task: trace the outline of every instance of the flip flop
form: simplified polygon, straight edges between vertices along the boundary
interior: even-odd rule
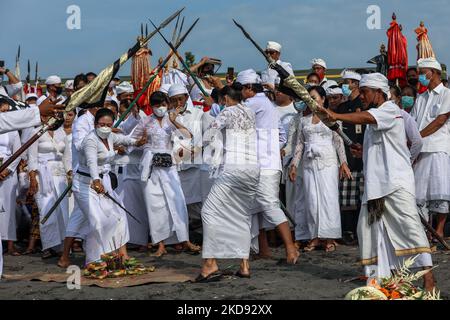
[[[220,281],[223,275],[221,272],[217,271],[216,271],[205,277],[200,273],[196,278],[194,281],[194,283],[203,283],[216,282]]]
[[[332,252],[336,251],[336,245],[332,243],[331,243],[325,246],[325,252]]]
[[[320,245],[307,245],[307,246],[303,248],[304,252],[311,252],[317,250],[318,247],[319,249]]]
[[[249,274],[242,274],[240,270],[239,270],[235,273],[235,277],[236,276],[240,278],[244,278],[249,279],[251,278],[251,275]]]
[[[19,256],[23,255],[19,252],[15,250],[16,251],[10,252],[8,252],[4,255],[11,256]]]
[[[37,253],[39,251],[36,249],[28,249],[21,254],[23,255],[28,255]]]
[[[44,252],[43,251],[42,259],[48,259],[56,257],[60,257],[59,256],[56,251],[53,250],[53,249],[49,249]]]

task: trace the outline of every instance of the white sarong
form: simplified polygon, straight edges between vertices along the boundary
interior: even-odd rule
[[[73,183],[73,191],[80,207],[84,214],[88,219],[89,225],[89,232],[86,237],[85,252],[86,250],[86,263],[88,263],[99,260],[102,254],[109,253],[118,249],[129,241],[129,233],[126,213],[116,204],[110,199],[95,192],[91,187],[91,178],[76,174]],[[120,202],[119,197],[112,189],[107,167],[102,170],[103,175],[102,183],[106,191],[116,200]]]
[[[358,237],[360,244],[359,248],[362,265],[375,265],[380,258],[380,244],[384,229],[388,239],[393,248],[394,256],[401,257],[431,252],[424,228],[421,223],[414,196],[403,189],[400,189],[384,197],[385,209],[378,224],[376,223],[369,225],[367,204],[363,204],[361,210],[358,223]],[[378,226],[382,222],[382,229]],[[385,243],[384,247],[390,246]]]
[[[202,212],[203,230],[203,244],[202,257],[205,259],[209,258],[228,259],[248,259],[250,250],[252,216],[251,211],[256,194],[258,182],[259,169],[254,169],[224,171],[216,180],[203,206]]]

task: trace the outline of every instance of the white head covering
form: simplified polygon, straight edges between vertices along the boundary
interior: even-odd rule
[[[50,76],[46,79],[45,84],[48,85],[61,84],[62,82],[60,77],[56,75],[51,75],[53,76]]]
[[[117,104],[118,108],[120,106],[120,102],[118,100],[115,96],[107,95],[105,99],[105,102],[109,102],[113,101]]]
[[[390,89],[389,87],[388,80],[385,76],[380,73],[370,73],[372,74],[368,74],[362,75],[362,77],[359,86],[360,88],[365,87],[371,88],[374,89],[380,89],[389,97],[390,93]]]
[[[188,94],[188,90],[187,89],[184,85],[176,83],[171,85],[168,91],[168,96],[171,97],[178,95],[184,94]]]
[[[441,71],[442,71],[442,68],[440,63],[434,58],[430,57],[431,58],[427,58],[419,59],[417,62],[418,68],[428,68],[435,69]]]
[[[280,82],[279,78],[276,73],[274,74],[269,71],[271,70],[265,70],[261,72],[261,84],[267,84],[275,86],[278,77],[278,83]]]
[[[242,84],[243,85],[250,84],[261,83],[261,79],[258,75],[255,70],[251,69],[247,69],[247,70],[242,71],[237,75],[236,82],[238,82]]]
[[[74,87],[74,80],[67,80],[65,83],[64,87],[67,89],[72,89],[73,91]]]
[[[327,88],[326,90],[326,94],[327,96],[336,95],[343,95],[343,93],[342,88],[338,87],[334,87],[336,88]]]
[[[322,86],[325,91],[327,91],[329,87],[334,86],[338,86],[338,83],[336,81],[332,80],[329,80],[325,82]]]
[[[34,93],[28,93],[27,95],[26,93],[25,101],[26,101],[31,98],[35,98],[36,100],[40,97],[36,96],[38,95]]]
[[[359,81],[361,81],[361,75],[354,71],[345,69],[341,74],[342,79],[349,79]]]
[[[130,82],[124,81],[123,82],[119,84],[116,88],[117,95],[119,95],[123,93],[134,93],[134,91],[133,87]]]
[[[167,83],[163,84],[162,84],[159,89],[158,91],[162,92],[166,94],[168,94],[169,90],[172,85],[173,84]]]
[[[317,65],[321,66],[326,69],[327,69],[327,67],[326,63],[323,59],[319,58],[314,58],[311,62],[312,66]]]
[[[281,48],[282,48],[281,44],[278,43],[273,41],[268,41],[267,44],[266,50],[275,50],[273,51],[281,52]]]

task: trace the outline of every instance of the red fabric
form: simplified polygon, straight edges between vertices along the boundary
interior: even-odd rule
[[[390,25],[390,27],[387,32],[388,40],[388,61],[389,69],[387,78],[392,81],[397,79],[401,79],[406,78],[406,74],[408,66],[407,47],[407,39],[403,35],[397,22],[393,20]]]
[[[193,105],[196,106],[201,106],[204,112],[209,112],[211,108],[212,107],[207,105],[203,102],[199,101],[193,101]]]
[[[36,91],[36,87],[34,85],[30,85],[26,84],[24,86],[24,93],[26,94],[31,93],[35,93],[39,96],[38,97],[42,96],[43,92],[41,87],[38,83],[37,92]]]
[[[418,94],[421,94],[425,92],[425,90],[426,92],[428,88],[419,83],[418,86],[418,91],[417,89]]]

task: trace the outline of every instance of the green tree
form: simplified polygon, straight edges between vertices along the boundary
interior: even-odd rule
[[[194,66],[195,60],[195,56],[191,53],[193,52],[185,52],[185,61],[186,63],[190,68],[193,64]]]

